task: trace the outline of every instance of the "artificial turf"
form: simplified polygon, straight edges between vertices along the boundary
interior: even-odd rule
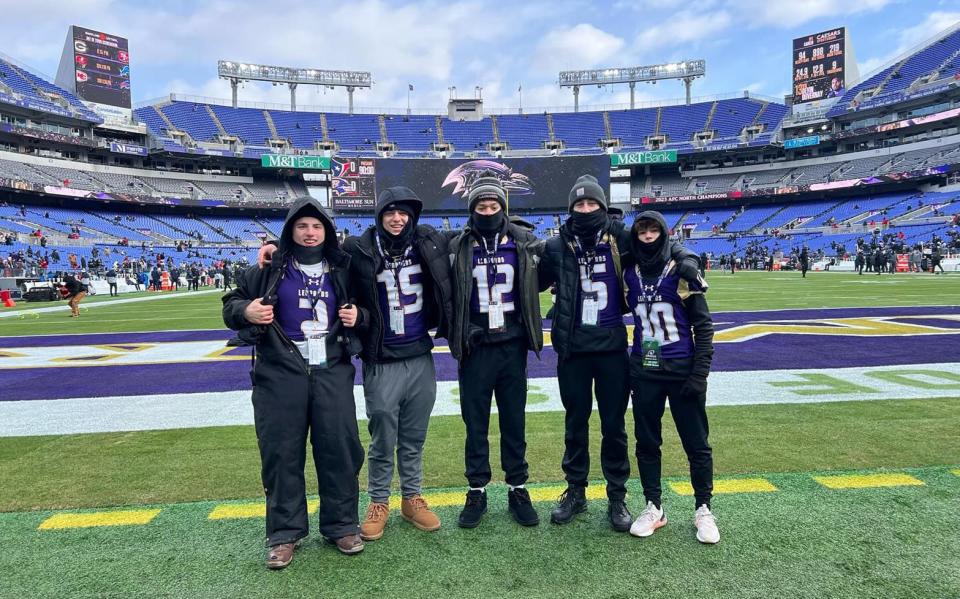
[[[934,305],[956,305],[960,296],[960,276],[919,274],[859,275],[848,273],[809,273],[805,279],[798,273],[745,271],[731,275],[725,272],[711,272],[706,276],[711,286],[707,296],[711,311],[740,311],[809,308]],[[220,314],[220,295],[216,293],[192,294],[186,291],[168,292],[171,297],[147,302],[132,302],[109,306],[110,299],[98,296],[80,305],[88,307],[77,320],[68,318],[69,309],[65,304],[18,304],[15,310],[31,311],[24,318],[14,317],[0,318],[0,336],[114,332],[143,332],[163,330],[224,329]],[[541,294],[541,313],[546,316],[552,301],[548,291]],[[61,305],[61,310],[33,314],[33,309]],[[117,299],[133,298],[136,294],[126,294]],[[0,312],[12,310],[0,308]]]
[[[263,519],[207,520],[214,502],[167,505],[151,523],[139,526],[57,530],[37,530],[50,513],[0,514],[0,542],[10,550],[0,553],[0,587],[5,597],[371,597],[742,597],[855,598],[866,597],[956,597],[960,584],[960,539],[944,530],[960,506],[960,478],[946,468],[908,470],[925,484],[905,487],[833,490],[818,485],[808,474],[767,474],[777,492],[721,495],[714,502],[722,537],[718,546],[699,545],[693,536],[691,499],[666,491],[663,502],[670,523],[646,540],[611,531],[605,519],[605,500],[591,501],[589,512],[566,526],[547,523],[550,503],[535,504],[543,522],[535,528],[521,528],[508,519],[504,486],[490,487],[490,511],[477,529],[463,530],[455,526],[457,506],[436,509],[445,525],[436,533],[419,532],[392,513],[385,536],[356,557],[341,556],[315,533],[302,545],[291,567],[278,573],[263,568]],[[630,502],[634,512],[640,510],[636,492]]]

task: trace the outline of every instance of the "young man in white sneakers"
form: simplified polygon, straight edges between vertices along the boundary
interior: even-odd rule
[[[646,507],[630,528],[631,535],[648,537],[668,522],[661,504],[661,421],[668,398],[670,403],[671,413],[689,462],[696,509],[694,520],[699,542],[712,544],[719,542],[719,532],[710,507],[713,471],[712,450],[708,442],[708,425],[705,407],[707,383],[712,357],[713,328],[711,315],[704,297],[708,285],[698,272],[679,267],[671,257],[667,225],[662,215],[654,210],[638,214],[631,231],[631,257],[635,263],[624,268],[628,305],[635,317],[634,343],[630,360],[630,373],[637,444],[636,453]]]

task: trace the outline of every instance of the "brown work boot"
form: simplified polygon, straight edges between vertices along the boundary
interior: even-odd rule
[[[437,530],[441,527],[441,522],[437,515],[431,510],[424,498],[420,494],[409,498],[403,498],[401,504],[401,516],[420,530],[433,532]]]
[[[285,543],[277,545],[268,548],[266,563],[267,569],[283,569],[292,562],[296,548],[298,547],[300,542]]]
[[[389,514],[389,505],[385,503],[371,502],[368,507],[365,519],[360,528],[360,536],[363,541],[372,541],[380,539],[383,535]]]
[[[342,553],[347,555],[351,555],[359,553],[364,550],[364,544],[359,534],[352,534],[334,540],[326,539],[331,543],[335,544],[338,550]]]

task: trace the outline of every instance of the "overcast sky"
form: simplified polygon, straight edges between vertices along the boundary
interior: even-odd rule
[[[230,85],[216,77],[217,59],[302,67],[367,70],[373,73],[374,88],[356,93],[357,105],[401,109],[406,106],[408,84],[414,85],[410,103],[417,109],[442,109],[453,85],[461,97],[471,96],[478,85],[489,108],[517,107],[521,97],[525,108],[572,106],[572,93],[555,85],[559,70],[655,64],[689,58],[706,58],[708,75],[694,84],[694,96],[747,91],[780,98],[790,90],[790,39],[845,25],[862,75],[884,65],[911,48],[960,21],[960,0],[609,0],[594,3],[571,0],[390,2],[374,0],[348,2],[203,1],[37,0],[0,0],[0,52],[45,74],[55,75],[69,25],[78,25],[129,38],[134,103],[176,93],[229,99]],[[287,88],[248,82],[240,92],[241,100],[288,103]],[[627,86],[583,89],[580,106],[628,102]],[[346,92],[303,88],[297,93],[300,105],[344,106]],[[671,81],[637,87],[638,101],[681,98],[683,84]]]

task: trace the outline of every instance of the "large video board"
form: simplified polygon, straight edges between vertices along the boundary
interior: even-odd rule
[[[846,86],[845,72],[846,42],[845,27],[840,27],[793,40],[793,102],[794,106],[806,103],[840,98],[844,94]]]
[[[128,39],[77,26],[72,26],[72,32],[75,85],[76,93],[79,97],[87,101],[127,109],[131,108],[130,67]]]
[[[603,189],[609,190],[610,157],[606,155],[593,156],[571,156],[538,158],[462,159],[376,159],[376,188],[378,192],[389,187],[399,185],[409,187],[421,198],[425,210],[454,210],[462,212],[467,210],[466,192],[475,179],[485,173],[492,172],[502,183],[508,194],[509,208],[522,210],[549,209],[567,212],[568,195],[577,178],[585,174],[594,175]]]

